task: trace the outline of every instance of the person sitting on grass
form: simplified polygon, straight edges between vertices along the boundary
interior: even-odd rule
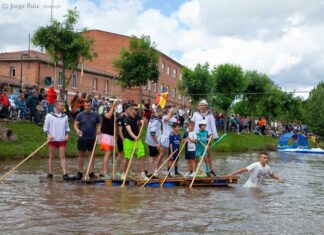
[[[246,167],[233,172],[230,174],[226,175],[226,177],[232,177],[235,175],[243,173],[248,171],[250,173],[250,177],[244,185],[244,187],[249,188],[253,188],[260,187],[264,177],[269,177],[269,176],[274,179],[276,179],[280,182],[283,182],[282,178],[273,172],[269,165],[267,165],[269,157],[268,158],[268,153],[264,152],[261,152],[259,158],[259,162],[252,163],[252,164]]]
[[[195,131],[194,130],[195,123],[193,121],[189,121],[188,124],[188,131],[185,132],[183,138],[188,140],[185,147],[185,159],[187,160],[189,171],[190,172],[185,175],[187,177],[193,177],[194,175],[195,164],[196,156],[196,151],[197,135]]]
[[[172,156],[168,162],[168,172],[169,172],[172,165],[175,160],[176,160],[175,167],[174,166],[175,172],[175,176],[183,176],[179,173],[178,169],[178,165],[179,157],[177,159],[177,157],[179,153],[179,149],[181,141],[180,130],[180,124],[175,122],[172,125],[172,131],[169,137],[169,155],[173,154],[172,155]],[[172,177],[170,173],[168,177]]]
[[[209,146],[207,147],[208,141],[208,137],[209,138],[211,134],[210,135],[206,129],[206,126],[207,124],[205,120],[201,120],[199,123],[199,130],[197,133],[196,156],[200,161],[201,157],[204,157],[205,167],[206,176],[209,177],[211,176],[210,172],[211,166],[210,168],[209,162],[207,157],[208,155],[208,151],[210,148]],[[207,148],[207,150],[207,151],[204,150]]]

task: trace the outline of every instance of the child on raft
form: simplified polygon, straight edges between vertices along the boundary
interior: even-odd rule
[[[200,161],[201,157],[204,157],[206,177],[210,177],[211,176],[209,162],[207,158],[208,154],[207,152],[210,148],[211,147],[207,146],[208,142],[208,137],[209,139],[210,135],[206,129],[206,126],[207,124],[205,120],[201,120],[199,123],[199,130],[197,133],[196,155],[196,156]],[[204,150],[207,148],[207,151]]]
[[[194,130],[195,123],[193,121],[189,121],[188,124],[188,129],[184,134],[183,138],[184,142],[186,139],[187,141],[185,148],[185,159],[187,160],[189,172],[184,176],[187,177],[194,177],[195,164],[196,158],[196,151],[197,135],[195,131]]]
[[[250,174],[250,176],[246,183],[245,183],[243,187],[249,188],[253,188],[260,187],[264,177],[269,177],[269,176],[274,179],[276,179],[280,182],[284,182],[282,178],[274,173],[270,167],[267,163],[269,158],[268,153],[264,152],[261,152],[259,158],[259,162],[252,163],[252,164],[246,167],[233,172],[230,174],[226,175],[226,177],[232,177],[235,175],[243,173],[248,171]]]
[[[172,125],[172,131],[169,137],[169,155],[173,154],[172,155],[172,156],[168,162],[168,172],[169,172],[172,165],[174,160],[176,160],[175,167],[175,176],[183,176],[179,173],[178,169],[178,165],[179,157],[177,159],[177,157],[179,154],[179,150],[181,141],[180,130],[180,124],[175,122]],[[172,177],[170,173],[168,176],[168,177]]]

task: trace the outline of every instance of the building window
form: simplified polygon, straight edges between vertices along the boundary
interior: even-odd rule
[[[147,85],[148,87],[149,92],[151,89],[151,82],[149,80]]]
[[[61,72],[59,72],[59,78],[58,85],[61,86],[63,85],[63,73]]]
[[[169,77],[170,73],[170,66],[167,66],[167,74]]]
[[[164,85],[162,83],[160,86],[160,92],[164,92]]]
[[[144,91],[146,89],[146,85],[143,85],[142,88]]]
[[[155,82],[153,85],[153,91],[156,92],[157,90],[157,84]]]
[[[10,67],[10,77],[15,77],[16,75],[16,68],[14,67]]]
[[[164,73],[165,69],[165,65],[163,61],[161,64],[161,72]]]
[[[105,94],[108,94],[109,85],[109,81],[107,81],[109,80],[105,81],[105,91],[104,89]]]
[[[165,89],[166,92],[169,92],[169,86],[166,86]]]
[[[73,88],[77,88],[77,75],[75,72],[72,76],[72,86]]]
[[[176,96],[176,89],[174,87],[172,90],[172,97],[175,98]]]
[[[97,80],[95,77],[93,80],[93,91],[97,91]]]
[[[179,79],[182,80],[182,73],[179,74]]]
[[[173,69],[173,78],[176,79],[177,75],[177,70],[175,69]]]

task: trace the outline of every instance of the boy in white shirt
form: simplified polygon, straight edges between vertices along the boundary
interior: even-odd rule
[[[264,177],[269,177],[269,176],[274,179],[276,179],[280,182],[284,182],[283,181],[280,176],[276,175],[272,170],[268,164],[267,166],[268,158],[268,154],[264,152],[261,152],[260,155],[259,162],[256,162],[244,168],[242,168],[227,175],[225,176],[231,177],[237,174],[240,174],[248,171],[250,172],[250,176],[246,183],[245,182],[244,187],[248,188],[252,188],[259,187]]]
[[[185,132],[183,137],[183,141],[185,141],[187,138],[188,140],[185,147],[185,159],[186,159],[188,164],[189,172],[186,176],[189,177],[193,177],[194,175],[195,166],[196,156],[196,151],[197,135],[195,131],[194,130],[195,124],[193,121],[189,121],[188,124],[188,131]]]

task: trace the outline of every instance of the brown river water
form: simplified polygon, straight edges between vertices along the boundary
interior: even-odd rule
[[[75,183],[49,182],[45,180],[47,169],[47,159],[32,159],[27,162],[0,185],[0,234],[324,234],[324,155],[280,155],[276,153],[271,153],[269,163],[273,170],[283,177],[286,182],[282,184],[270,179],[265,180],[261,188],[252,190],[241,187],[248,177],[248,173],[241,175],[241,183],[227,188],[195,188],[191,189],[175,187],[171,188],[150,188],[142,189],[135,187],[129,187],[125,189],[118,187],[109,187],[102,185],[84,185]],[[257,160],[257,154],[228,154],[221,156],[217,156],[214,162],[218,174],[225,174],[238,168],[246,166]],[[0,172],[6,172],[20,161],[6,160],[0,161]],[[68,159],[70,172],[76,173],[76,159]],[[56,163],[57,173],[61,173],[58,159]],[[186,166],[182,163],[182,169]]]

